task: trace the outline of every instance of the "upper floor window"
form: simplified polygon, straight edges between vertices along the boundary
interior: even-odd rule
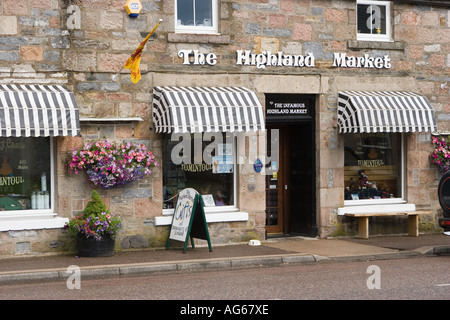
[[[218,0],[176,0],[175,13],[176,20],[175,27],[175,31],[181,33],[218,33],[218,23],[217,4]]]
[[[374,41],[391,41],[391,1],[357,0],[357,40]]]

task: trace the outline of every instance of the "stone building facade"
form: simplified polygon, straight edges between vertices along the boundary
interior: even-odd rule
[[[163,247],[167,241],[173,210],[166,202],[195,175],[191,172],[168,193],[168,184],[180,170],[166,172],[171,134],[159,132],[154,115],[155,87],[246,88],[255,94],[265,114],[265,131],[252,131],[243,143],[230,142],[233,158],[233,172],[218,180],[228,185],[228,206],[207,208],[206,213],[212,243],[240,242],[272,235],[297,234],[316,237],[357,235],[357,221],[338,215],[340,208],[362,206],[412,205],[417,209],[430,210],[432,214],[420,218],[420,232],[441,232],[436,221],[442,214],[436,192],[441,173],[429,161],[432,134],[448,134],[450,130],[450,39],[450,7],[445,1],[269,0],[210,0],[207,14],[193,24],[186,21],[185,12],[191,10],[176,0],[140,0],[143,9],[136,18],[129,17],[124,7],[126,0],[3,0],[0,5],[0,84],[13,89],[14,85],[62,85],[72,92],[79,110],[79,136],[63,135],[48,138],[50,163],[48,182],[51,186],[50,207],[47,211],[32,210],[24,205],[23,210],[1,211],[0,216],[0,255],[70,252],[74,250],[73,240],[62,228],[66,220],[83,209],[94,187],[83,174],[69,174],[64,165],[68,152],[86,140],[105,138],[116,141],[133,141],[146,144],[156,156],[161,165],[145,178],[124,186],[104,190],[96,188],[110,209],[125,221],[116,243],[117,249]],[[371,145],[378,153],[379,165],[390,172],[367,171],[377,175],[373,185],[386,184],[387,199],[381,192],[363,201],[363,195],[355,196],[349,184],[359,176],[345,153],[352,143],[338,122],[339,93],[352,91],[369,92],[409,92],[426,98],[434,113],[435,129],[382,135],[366,133],[354,138],[357,154],[367,155]],[[144,49],[140,65],[142,77],[138,83],[131,83],[129,70],[122,71],[116,82],[112,78],[159,20],[163,20]],[[407,232],[407,224],[403,217],[380,217],[371,222],[371,234],[399,234]],[[261,172],[256,169],[253,151],[263,160],[276,152],[267,150],[270,139],[268,132],[279,135],[279,162],[273,161]],[[12,138],[2,134],[0,143]],[[12,192],[5,189],[0,194],[5,197]]]

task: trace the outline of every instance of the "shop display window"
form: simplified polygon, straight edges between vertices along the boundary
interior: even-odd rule
[[[402,139],[399,133],[358,133],[353,134],[345,134],[344,139],[344,147],[345,151],[344,164],[345,200],[353,201],[358,200],[375,199],[402,198],[402,170],[403,165],[402,154]]]
[[[197,33],[217,33],[217,0],[176,0],[176,13],[175,28],[176,32]]]
[[[357,0],[357,39],[367,41],[390,41],[391,28],[390,9],[390,1]]]
[[[6,137],[0,139],[0,211],[23,210],[42,210],[51,208],[51,179],[50,138],[46,137],[28,137],[24,138],[20,137]]]
[[[195,134],[185,134],[174,138],[170,135],[165,136],[163,144],[163,209],[172,209],[176,203],[178,193],[185,188],[193,188],[199,192],[203,197],[204,202],[206,207],[214,207],[235,206],[235,173],[236,171],[234,149],[235,149],[234,137],[230,134],[216,133],[211,134],[205,133],[197,133]]]

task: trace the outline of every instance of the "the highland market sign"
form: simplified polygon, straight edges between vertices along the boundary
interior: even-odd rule
[[[267,67],[306,67],[311,68],[315,67],[315,58],[313,54],[309,53],[305,55],[297,55],[285,54],[281,51],[274,53],[267,51],[258,54],[253,53],[249,50],[237,50],[236,65],[254,66],[258,69],[264,69]],[[374,57],[367,54],[363,56],[349,56],[345,53],[333,53],[333,67],[354,68],[377,68],[375,69],[391,68],[390,59],[388,55],[381,57]],[[217,65],[217,56],[213,53],[204,54],[196,50],[180,50],[177,55],[183,59],[183,64],[188,65]]]

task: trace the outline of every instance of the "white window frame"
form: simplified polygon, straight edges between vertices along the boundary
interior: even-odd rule
[[[406,181],[405,176],[405,171],[406,167],[405,163],[406,159],[405,152],[405,135],[401,133],[401,142],[400,140],[401,148],[401,166],[400,170],[401,174],[400,178],[401,188],[400,193],[401,191],[400,197],[395,198],[379,199],[371,199],[349,200],[344,200],[344,207],[360,206],[369,205],[381,205],[400,204],[404,204],[408,201],[405,200],[405,185]]]
[[[177,13],[178,4],[177,6],[178,1],[193,1],[191,0],[175,0],[175,17],[174,21],[175,27],[175,33],[181,33],[204,34],[218,34],[218,0],[210,0],[212,4],[212,26],[185,26],[178,23],[178,11]]]
[[[50,209],[38,209],[16,210],[0,211],[0,231],[36,230],[41,229],[63,228],[65,223],[70,219],[66,218],[58,217],[55,211],[55,196],[56,192],[55,187],[55,165],[54,160],[55,152],[54,148],[55,144],[54,138],[50,138],[50,190],[52,191],[50,195]]]
[[[391,34],[392,30],[391,9],[391,1],[364,0],[356,0],[356,21],[358,21],[358,11],[357,9],[359,4],[366,5],[375,5],[382,6],[386,7],[386,34],[371,34],[359,33],[357,29],[357,40],[362,41],[376,41],[391,42],[392,40]],[[356,28],[358,28],[358,22],[356,22]]]

